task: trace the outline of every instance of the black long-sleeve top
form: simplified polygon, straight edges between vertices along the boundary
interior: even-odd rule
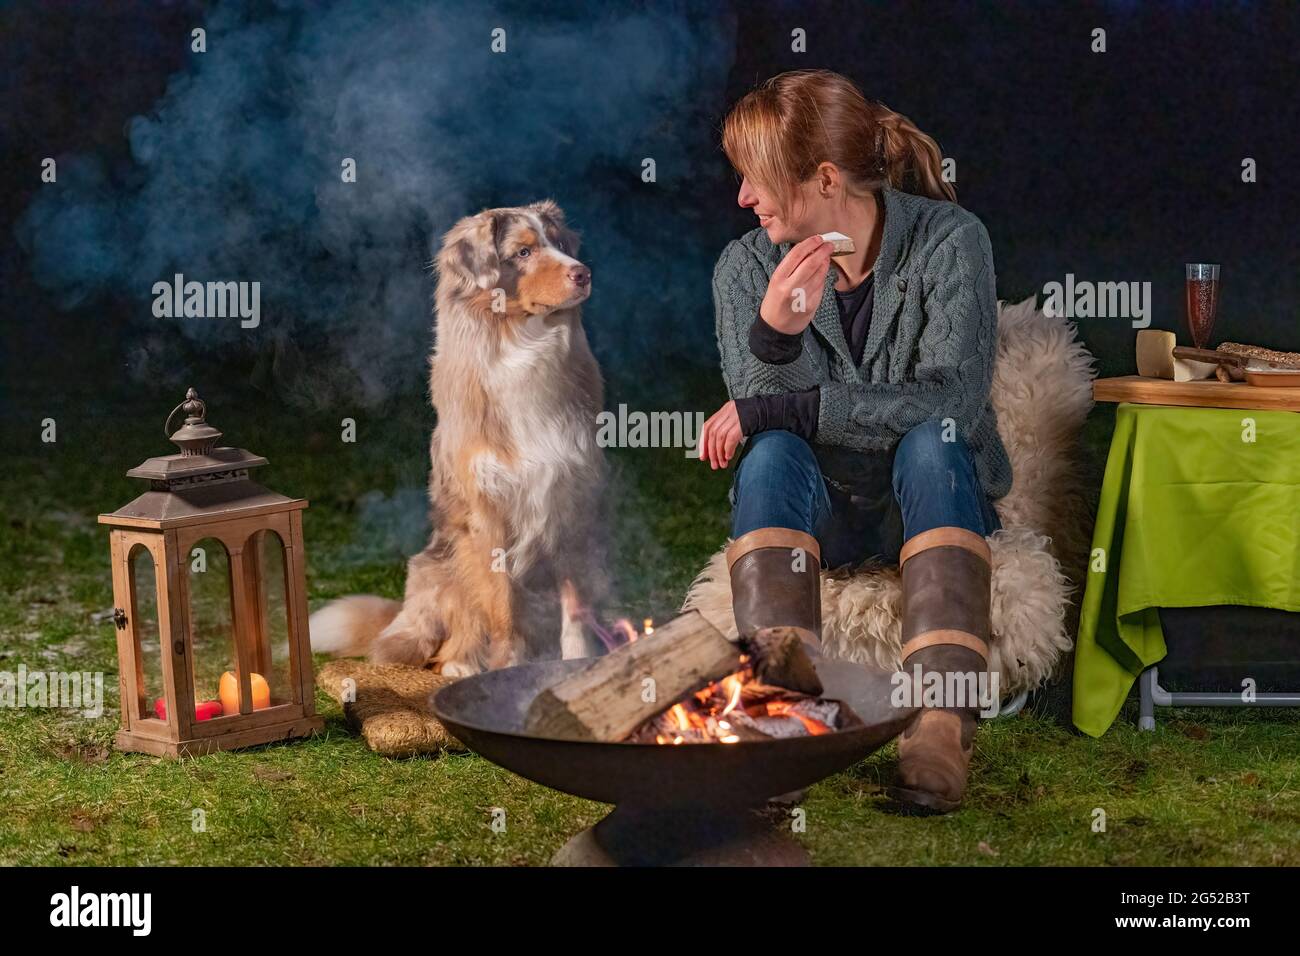
[[[742,432],[747,437],[766,430],[785,429],[811,442],[816,430],[820,399],[819,389],[814,387],[804,391],[737,399],[736,404]],[[834,291],[842,328],[854,362],[860,366],[872,317],[874,281],[874,271],[854,288],[844,292]],[[749,333],[748,343],[751,353],[762,361],[774,364],[786,364],[798,358],[802,350],[801,334],[785,334],[773,328],[757,315]]]

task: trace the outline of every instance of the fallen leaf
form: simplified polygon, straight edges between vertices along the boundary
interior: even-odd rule
[[[985,841],[980,841],[978,844],[978,851],[991,857],[995,857],[1000,854]]]

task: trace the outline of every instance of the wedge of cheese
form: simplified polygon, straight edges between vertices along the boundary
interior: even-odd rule
[[[1218,364],[1202,362],[1173,357],[1173,350],[1176,344],[1175,333],[1163,330],[1145,329],[1137,332],[1136,349],[1137,369],[1140,376],[1158,378],[1179,382],[1194,381],[1213,378]]]
[[[1151,329],[1144,329],[1137,332],[1136,341],[1136,357],[1137,371],[1140,376],[1172,380],[1174,376],[1174,358],[1172,352],[1176,344],[1175,332]]]
[[[855,251],[855,245],[853,239],[839,232],[832,231],[821,235],[820,238],[833,244],[832,256],[840,256],[849,254]]]

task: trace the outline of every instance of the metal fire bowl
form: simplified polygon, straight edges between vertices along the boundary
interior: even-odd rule
[[[533,699],[543,689],[587,665],[583,660],[537,662],[467,677],[438,691],[431,704],[436,715],[462,742],[487,759],[526,778],[564,792],[595,801],[633,807],[758,805],[770,797],[796,791],[854,764],[897,736],[914,716],[914,710],[892,707],[890,674],[847,662],[822,658],[816,666],[825,688],[824,697],[846,702],[864,722],[862,727],[816,736],[743,742],[671,745],[596,742],[533,736],[524,731],[524,717]]]

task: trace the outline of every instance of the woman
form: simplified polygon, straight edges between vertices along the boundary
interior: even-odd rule
[[[881,556],[902,563],[903,671],[970,677],[987,669],[990,586],[988,535],[1000,527],[991,502],[1009,491],[1011,474],[989,397],[996,338],[995,281],[988,235],[978,219],[955,204],[955,190],[942,179],[939,147],[906,118],[865,97],[848,78],[826,71],[801,71],[779,75],[743,97],[724,122],[723,148],[742,179],[737,202],[757,214],[759,227],[727,246],[716,267],[713,287],[723,374],[731,400],[705,423],[700,457],[716,469],[729,465],[743,437],[746,446],[732,486],[733,538],[728,557],[737,626],[746,635],[774,626],[799,627],[814,649],[820,641],[819,570]],[[924,709],[900,739],[898,780],[891,793],[909,809],[942,813],[957,808],[964,792],[979,701],[944,699],[942,707]],[[851,237],[855,251],[831,259],[832,245],[819,237],[832,230]]]

